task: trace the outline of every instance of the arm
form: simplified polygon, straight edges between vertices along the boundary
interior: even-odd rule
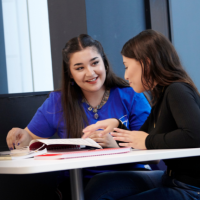
[[[138,94],[133,91],[131,91],[132,96],[129,99],[129,101],[125,100],[123,100],[123,105],[125,105],[125,109],[127,109],[128,113],[127,111],[128,116],[129,126],[131,130],[138,130],[142,125],[148,116],[151,108],[147,100],[143,94]],[[82,138],[93,137],[92,135],[96,135],[95,132],[99,129],[104,129],[98,133],[100,139],[102,140],[100,135],[104,135],[108,134],[113,131],[114,128],[118,127],[119,123],[120,124],[120,128],[124,127],[125,129],[125,125],[122,124],[120,120],[116,119],[112,118],[114,119],[109,119],[97,122],[98,123],[89,126],[84,129],[83,130],[84,136],[83,134]],[[99,138],[95,137],[95,141],[99,140],[97,139]]]
[[[135,94],[133,104],[132,103],[131,111],[129,117],[130,126],[130,130],[136,130],[136,131],[140,129],[141,130],[145,132],[147,132],[148,124],[148,120],[145,120],[148,118],[151,108],[149,103],[146,98],[143,94]],[[128,128],[119,120],[118,119],[119,124],[118,128],[121,129],[128,130]],[[120,141],[119,141],[117,140],[118,145],[123,142],[124,143],[126,142]]]
[[[149,115],[148,117],[144,123],[139,130],[141,131],[148,132],[149,119],[150,117]],[[151,115],[151,114],[150,113],[150,115]]]
[[[14,149],[14,147],[19,148],[17,147],[27,146],[32,139],[41,138],[48,138],[52,136],[55,132],[56,130],[53,126],[53,120],[55,117],[55,112],[56,114],[55,107],[55,98],[53,93],[51,93],[50,96],[42,105],[37,111],[32,119],[28,125],[25,129],[15,128],[11,129],[8,133],[6,140],[7,140],[8,147]]]
[[[190,87],[185,85],[181,83],[171,85],[166,92],[165,99],[163,99],[164,105],[163,105],[165,109],[168,113],[167,117],[163,116],[163,120],[165,120],[168,124],[167,119],[169,122],[170,118],[169,112],[172,116],[175,122],[173,126],[175,127],[173,131],[165,133],[161,133],[149,134],[143,131],[128,131],[120,129],[114,129],[118,132],[112,134],[116,140],[127,142],[119,144],[122,146],[130,146],[137,149],[158,149],[181,148],[192,148],[200,146],[200,136],[199,132],[200,128],[200,110],[199,108],[200,102],[199,98]],[[161,128],[160,128],[162,132],[166,131]]]
[[[176,129],[170,132],[164,133],[164,129],[162,134],[149,135],[146,140],[146,145],[148,149],[181,148],[192,148],[200,146],[200,136],[199,132],[200,128],[200,115],[199,102],[199,98],[191,88],[185,84],[178,83],[173,85],[173,87],[169,88],[166,98],[168,108],[171,113],[176,124]]]
[[[119,127],[118,125],[119,131],[120,129],[127,130],[128,130],[126,126],[119,120],[118,119],[119,123]],[[155,161],[141,162],[143,164],[157,164],[161,161],[159,160],[153,160]],[[119,146],[120,144],[123,146],[127,146],[127,144],[123,145],[122,143],[126,143],[125,142],[116,140],[116,141],[118,144]],[[128,133],[128,134],[132,134],[130,130]],[[112,133],[113,136],[116,136],[115,133]]]
[[[119,147],[117,143],[113,138],[111,135],[111,134],[108,133],[102,136],[99,136],[99,132],[101,131],[94,131],[96,132],[89,137],[92,139],[96,142],[101,146],[104,148],[117,148]]]
[[[6,139],[8,147],[9,147],[9,149],[20,148],[26,146],[28,146],[31,140],[34,139],[42,139],[42,138],[37,136],[34,134],[26,127],[25,129],[17,128],[13,128],[9,131]]]
[[[60,109],[61,99],[60,101],[59,96],[56,92],[52,92],[49,97],[45,101],[42,105],[37,111],[30,122],[27,127],[30,132],[34,133],[36,136],[44,138],[48,138],[54,135],[57,129],[58,124],[56,123],[59,121],[60,113],[62,116]]]
[[[133,93],[134,94],[133,99],[134,97],[133,102],[130,108],[128,108],[132,111],[129,114],[129,119],[130,129],[133,130],[138,130],[144,122],[148,116],[151,108],[147,100],[144,96],[143,94],[139,94]],[[82,138],[86,138],[91,136],[91,135],[95,133],[95,131],[99,129],[104,129],[98,134],[101,135],[107,134],[111,132],[112,132],[114,128],[118,127],[120,123],[120,127],[122,127],[122,125],[125,129],[125,125],[122,124],[120,120],[116,119],[112,118],[114,119],[110,119],[99,121],[95,124],[89,126],[84,129],[83,130],[84,136],[83,134]]]
[[[118,119],[112,118],[109,119],[104,120],[100,121],[99,121],[95,124],[90,125],[83,129],[84,136],[83,134],[82,138],[84,139],[91,136],[93,134],[99,129],[101,129],[103,130],[98,132],[99,136],[101,136],[109,133],[113,131],[115,127],[118,127],[119,123]]]
[[[119,124],[118,119],[112,118],[111,119],[107,119],[105,120],[99,121],[95,124],[90,125],[88,126],[84,129],[83,130],[84,135],[81,137],[84,139],[88,137],[99,143],[102,147],[107,148],[115,148],[119,147],[117,143],[110,134],[110,132],[114,130],[114,128],[118,126]],[[103,130],[98,130],[101,129]]]

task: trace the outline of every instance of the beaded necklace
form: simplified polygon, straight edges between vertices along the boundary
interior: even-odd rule
[[[100,104],[95,107],[92,107],[86,99],[87,98],[83,97],[82,102],[84,102],[89,106],[88,109],[89,111],[93,111],[94,115],[95,120],[96,119],[100,118],[99,117],[98,113],[97,113],[99,109],[101,109],[103,105],[107,102],[108,99],[110,94],[110,90],[106,90],[100,103]]]

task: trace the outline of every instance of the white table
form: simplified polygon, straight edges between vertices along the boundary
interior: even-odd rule
[[[0,161],[0,174],[31,174],[36,173],[57,171],[64,170],[70,170],[70,174],[72,191],[72,196],[73,200],[84,200],[83,193],[81,172],[81,168],[108,165],[121,164],[126,163],[147,161],[164,159],[175,158],[187,157],[194,156],[200,156],[200,148],[192,148],[190,149],[181,149],[159,150],[133,150],[129,153],[117,154],[101,156],[90,157],[78,158],[59,160],[34,160],[33,158],[29,159],[22,160]]]

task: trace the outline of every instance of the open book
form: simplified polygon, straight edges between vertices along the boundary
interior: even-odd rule
[[[45,148],[47,149],[47,153],[43,155],[34,156],[34,159],[39,160],[52,160],[59,159],[76,158],[81,157],[96,156],[114,154],[129,152],[131,148],[110,148],[102,149],[102,147],[97,143],[93,140],[89,138],[85,139],[77,139],[73,138],[75,139],[39,139],[33,140],[31,141],[29,146],[30,150],[34,150],[39,148],[41,149]]]
[[[54,151],[52,152],[59,151],[69,151],[86,148],[93,148],[102,149],[102,147],[97,143],[93,140],[89,138],[85,139],[77,138],[73,138],[69,139],[35,139],[30,142],[29,147],[30,150],[42,149],[46,148],[48,152]]]
[[[36,139],[32,140],[27,148],[16,149],[11,151],[4,152],[0,152],[0,160],[10,160],[23,159],[33,157],[38,160],[40,159],[44,160],[72,158],[91,156],[95,156],[112,154],[129,152],[131,148],[110,148],[102,149],[102,147],[97,143],[93,140],[89,138],[85,139],[77,138],[74,138],[70,139]]]
[[[97,143],[93,140],[89,138],[85,139],[80,139],[73,138],[75,139],[35,139],[30,142],[28,147],[26,147],[9,151],[0,152],[0,160],[12,160],[23,159],[33,157],[35,156],[44,154],[48,152],[62,152],[79,150],[83,148],[96,148],[101,149],[102,147]]]

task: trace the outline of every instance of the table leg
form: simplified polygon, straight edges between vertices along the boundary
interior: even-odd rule
[[[70,178],[71,188],[72,200],[84,200],[83,186],[82,173],[81,169],[73,169],[71,170],[70,171]]]

